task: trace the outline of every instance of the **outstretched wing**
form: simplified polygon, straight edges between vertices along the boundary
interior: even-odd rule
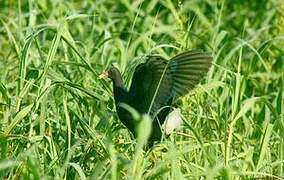
[[[192,50],[179,54],[171,59],[169,65],[172,76],[173,82],[172,95],[175,99],[179,97],[183,96],[196,86],[208,71],[211,65],[212,59],[212,57],[210,53],[203,52],[200,50]]]
[[[191,50],[180,54],[172,58],[168,61],[158,56],[150,56],[148,60],[136,67],[129,92],[129,100],[128,104],[133,107],[141,113],[148,113],[153,116],[158,110],[164,106],[168,105],[172,100],[182,96],[186,94],[198,84],[202,78],[208,71],[208,70],[211,65],[212,57],[210,53],[205,53],[199,50]]]

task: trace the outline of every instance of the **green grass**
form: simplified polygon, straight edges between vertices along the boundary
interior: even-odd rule
[[[284,5],[281,0],[259,1],[249,1],[239,0],[232,2],[228,0],[217,1],[211,0],[202,1],[192,0],[176,1],[166,0],[138,1],[120,0],[72,1],[50,0],[8,1],[0,1],[0,179],[71,179],[147,179],[219,179],[284,178],[284,40]],[[197,48],[212,52],[214,56],[213,65],[205,80],[179,102],[185,122],[171,137],[165,139],[151,151],[144,152],[143,145],[148,132],[141,131],[138,141],[132,139],[129,133],[116,117],[111,82],[97,79],[98,74],[107,68],[110,63],[116,62],[123,73],[125,81],[129,85],[135,66],[150,54],[157,54],[168,58],[186,49]],[[139,129],[148,129],[148,116],[143,116],[145,122]]]

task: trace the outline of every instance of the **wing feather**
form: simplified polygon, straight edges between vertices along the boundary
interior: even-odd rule
[[[208,71],[212,61],[212,57],[210,53],[206,53],[201,51],[202,50],[192,50],[180,54],[176,56],[171,59],[169,64],[172,75],[173,83],[172,95],[176,98],[183,96],[196,86]]]
[[[129,91],[130,99],[129,104],[141,113],[148,113],[153,116],[158,110],[164,106],[168,105],[167,103],[173,98],[177,98],[183,96],[196,86],[208,71],[211,65],[212,57],[210,53],[206,53],[199,50],[191,50],[183,53],[179,54],[168,61],[158,56],[150,56],[146,62],[141,64],[136,67],[133,78],[131,86]]]

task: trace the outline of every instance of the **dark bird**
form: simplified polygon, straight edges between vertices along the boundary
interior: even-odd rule
[[[161,126],[171,111],[171,106],[175,101],[176,99],[185,95],[196,86],[208,71],[212,61],[212,57],[210,53],[204,52],[200,50],[190,50],[177,55],[169,60],[167,60],[159,56],[148,56],[148,59],[143,63],[137,66],[133,76],[131,85],[129,91],[125,86],[120,72],[116,67],[112,66],[105,72],[98,77],[102,79],[110,78],[113,83],[113,90],[117,113],[120,120],[131,132],[136,137],[137,135],[136,130],[137,123],[130,112],[120,105],[123,103],[129,105],[137,111],[142,114],[146,113],[150,115],[153,120],[152,123],[152,130],[148,142],[151,147],[155,141],[159,141],[162,135],[162,131]]]

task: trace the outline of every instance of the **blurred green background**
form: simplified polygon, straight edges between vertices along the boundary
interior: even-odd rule
[[[216,179],[284,178],[284,102],[283,98],[284,70],[284,3],[280,0],[238,0],[234,1],[224,0],[182,0],[178,1],[164,0],[92,0],[78,1],[48,0],[0,0],[0,179]],[[184,119],[184,125],[154,148],[145,152],[137,143],[119,121],[115,112],[111,82],[97,80],[97,75],[107,68],[109,64],[115,62],[122,72],[128,86],[135,66],[143,61],[147,55],[156,54],[168,58],[187,49],[202,49],[213,53],[214,58],[212,68],[201,84],[179,101]]]

